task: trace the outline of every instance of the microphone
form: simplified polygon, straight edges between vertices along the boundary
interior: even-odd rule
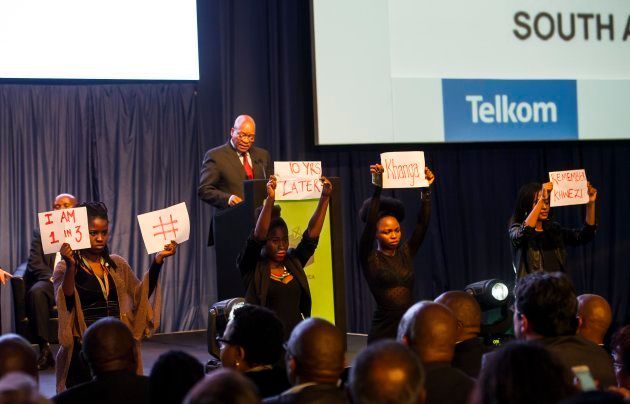
[[[253,163],[258,164],[261,166],[263,173],[264,180],[265,179],[267,179],[266,171],[265,166],[263,163],[262,159],[259,158]]]

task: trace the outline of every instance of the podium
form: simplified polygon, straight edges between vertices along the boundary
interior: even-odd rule
[[[341,183],[340,178],[332,177],[333,190],[324,227],[314,258],[305,267],[313,302],[312,316],[325,318],[334,323],[345,333],[346,329],[345,284],[344,270]],[[213,231],[215,247],[218,301],[245,296],[245,286],[242,281],[240,272],[236,266],[236,258],[243,248],[247,238],[252,233],[256,222],[255,211],[263,202],[266,197],[266,179],[244,181],[244,197],[242,203],[215,213],[213,220]],[[318,200],[292,201],[275,201],[282,209],[281,215],[287,223],[292,247],[297,234],[304,231]]]

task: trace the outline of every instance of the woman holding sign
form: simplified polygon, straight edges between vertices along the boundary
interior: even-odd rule
[[[276,313],[284,325],[285,339],[287,339],[293,329],[302,319],[311,316],[311,295],[304,267],[315,251],[324,222],[333,185],[327,178],[321,176],[322,190],[319,202],[297,247],[289,249],[288,228],[286,223],[280,216],[280,209],[275,205],[276,176],[271,176],[267,184],[267,197],[264,202],[254,230],[237,259],[237,264],[247,289],[246,302],[267,307]]]
[[[427,230],[431,208],[429,188],[421,190],[421,206],[415,228],[410,238],[402,244],[400,223],[404,219],[405,209],[401,202],[392,198],[381,198],[383,165],[370,165],[374,187],[374,195],[365,201],[359,213],[362,220],[366,223],[360,240],[359,253],[362,270],[377,304],[373,315],[371,328],[368,335],[368,344],[380,339],[396,337],[398,324],[404,313],[412,305],[412,292],[414,280],[413,258],[419,249]],[[425,177],[430,186],[436,178],[429,168],[425,166]],[[376,249],[373,247],[376,239]]]
[[[142,365],[139,342],[141,338],[152,333],[159,324],[160,306],[161,299],[158,280],[161,267],[165,258],[175,254],[177,245],[174,241],[165,246],[163,251],[157,253],[150,269],[139,281],[125,259],[117,255],[110,255],[107,243],[109,238],[107,208],[102,202],[89,202],[77,206],[87,208],[90,242],[91,248],[83,250],[73,251],[67,242],[63,244],[60,251],[63,259],[57,266],[53,274],[54,287],[59,316],[59,337],[60,349],[57,356],[57,393],[91,379],[90,371],[79,355],[81,348],[81,339],[87,327],[99,319],[106,317],[117,317],[129,327],[137,342],[136,347],[138,362],[138,372],[142,375]]]
[[[549,182],[544,184],[532,183],[524,185],[518,192],[515,209],[510,221],[509,235],[513,250],[513,266],[517,279],[521,278],[530,273],[538,271],[554,272],[566,270],[566,252],[565,245],[579,245],[584,244],[592,240],[596,229],[595,218],[595,203],[597,196],[597,190],[588,183],[588,203],[586,209],[585,225],[580,229],[568,229],[551,220],[550,207],[550,193],[553,188],[553,184]]]

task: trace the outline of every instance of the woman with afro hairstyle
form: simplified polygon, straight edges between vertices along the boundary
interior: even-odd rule
[[[422,203],[415,228],[410,238],[401,244],[401,224],[405,214],[404,206],[400,201],[392,198],[381,198],[383,167],[379,164],[370,166],[374,187],[374,195],[365,201],[360,211],[360,217],[365,223],[359,246],[359,257],[363,273],[377,304],[372,320],[371,328],[368,334],[368,343],[387,338],[395,338],[399,321],[407,309],[411,306],[414,281],[413,259],[421,245],[428,227],[431,206],[430,199],[430,192],[428,188],[420,190]],[[436,178],[429,168],[425,166],[425,177],[430,186]],[[373,247],[376,239],[376,248]]]
[[[160,289],[158,281],[160,271],[165,258],[175,254],[177,246],[175,242],[165,245],[164,250],[156,254],[148,272],[139,280],[124,258],[109,253],[108,245],[109,233],[109,224],[106,206],[101,202],[89,202],[77,205],[87,210],[91,248],[75,251],[65,242],[61,247],[60,252],[63,259],[57,265],[53,274],[54,289],[59,316],[59,325],[58,329],[60,348],[56,358],[57,393],[76,385],[92,379],[87,365],[80,356],[82,336],[90,325],[103,317],[116,317],[129,327],[136,341],[137,372],[142,375],[142,363],[140,353],[140,340],[154,331],[159,324],[160,306]]]

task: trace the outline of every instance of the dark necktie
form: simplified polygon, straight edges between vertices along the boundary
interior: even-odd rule
[[[243,165],[245,173],[248,179],[253,179],[254,177],[253,171],[251,166],[249,163],[247,156],[247,152],[240,154],[243,158]]]

